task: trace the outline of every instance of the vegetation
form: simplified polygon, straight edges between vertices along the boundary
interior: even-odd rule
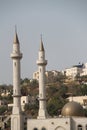
[[[1,106],[0,109],[0,115],[3,115],[4,112],[7,111],[8,107],[7,109],[7,106]]]
[[[53,77],[49,77],[46,81],[45,88],[46,86],[46,93],[47,105],[47,109],[48,115],[53,117],[61,114],[61,110],[63,107],[67,102],[67,98],[70,96],[82,96],[87,95],[87,76],[83,76],[81,77],[78,75],[76,76],[74,81],[73,81],[69,79],[64,75],[60,73],[59,74]],[[35,101],[33,102],[28,103],[30,104],[25,104],[24,110],[25,108],[25,114],[29,116],[31,118],[36,118],[38,114],[39,103],[38,99],[39,89],[39,85],[37,80],[31,80],[27,78],[23,79],[21,79],[21,92],[22,96],[26,96],[28,95],[31,97],[29,98],[34,98]],[[8,85],[5,84],[1,85],[0,86],[0,100],[6,103],[4,105],[0,107],[0,115],[10,115],[12,112],[12,108],[8,108],[7,104],[12,103],[13,101],[13,89],[12,85]],[[6,128],[9,128],[10,124],[10,119],[6,124]],[[8,96],[2,96],[2,93],[6,93],[7,91],[9,92]],[[87,117],[87,109],[84,109],[85,116]]]
[[[46,90],[47,106],[47,110],[49,115],[51,116],[55,116],[60,115],[61,110],[64,105],[67,101],[67,97],[72,96],[78,96],[87,95],[87,83],[86,85],[87,80],[87,76],[85,76],[81,77],[77,75],[74,81],[69,80],[68,78],[60,73],[59,74],[53,78],[49,79],[49,83],[47,79],[47,81],[45,85],[46,86]],[[21,92],[23,96],[30,95],[28,96],[34,97],[35,101],[34,103],[26,104],[25,106],[25,110],[26,114],[31,116],[35,117],[37,116],[39,104],[38,101],[39,85],[37,80],[31,80],[27,78],[23,79],[21,79]],[[7,103],[12,103],[12,85],[1,85],[0,88],[0,99],[5,101],[6,99]],[[6,97],[2,97],[1,95],[2,91],[5,91],[8,90],[10,91],[10,94]],[[1,107],[0,110],[0,114],[5,114],[3,113],[7,110],[8,112],[8,108],[6,107]],[[86,116],[87,114],[87,110],[85,110]]]

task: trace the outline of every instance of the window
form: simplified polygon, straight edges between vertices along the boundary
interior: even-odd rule
[[[32,129],[35,130],[39,130],[36,128]]]
[[[78,130],[82,130],[82,125],[78,125]]]
[[[40,67],[40,71],[41,73],[41,69]]]
[[[25,101],[22,102],[25,103]]]
[[[14,64],[16,67],[16,62]]]
[[[46,130],[45,126],[44,128],[43,126],[42,130]]]

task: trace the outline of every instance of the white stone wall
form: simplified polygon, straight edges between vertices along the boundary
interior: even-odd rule
[[[35,129],[36,130],[37,127],[37,130],[71,130],[70,127],[70,118],[50,118],[48,119],[40,119],[42,120],[38,119],[28,119],[27,122],[27,130],[34,130]]]
[[[87,102],[87,96],[75,96],[67,98],[69,101],[73,101],[72,100],[81,104],[82,105],[84,105],[84,100],[86,100]]]
[[[87,67],[85,68],[83,68],[82,73],[81,72],[80,76],[84,76],[87,75]]]
[[[30,103],[29,102],[29,96],[22,96],[21,99],[21,108],[23,112],[24,110],[25,103],[26,104]]]
[[[39,119],[28,119],[27,122],[27,130],[78,130],[78,125],[81,125],[82,126],[82,130],[86,130],[87,120],[87,118],[85,117],[62,117],[60,118],[55,118],[43,119],[39,120],[41,119],[37,120]]]
[[[87,130],[86,128],[87,124],[87,118],[85,117],[73,117],[72,120],[72,124],[71,122],[72,126],[72,129],[70,130],[78,130],[78,126],[81,125],[82,126],[82,130]]]

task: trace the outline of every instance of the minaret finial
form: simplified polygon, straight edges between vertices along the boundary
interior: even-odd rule
[[[41,44],[42,42],[42,34],[40,35],[41,39]]]
[[[15,24],[15,32],[14,43],[20,44],[19,43],[19,41],[17,33],[17,26]]]
[[[40,47],[40,51],[44,51],[44,48],[42,38],[42,34],[40,35],[41,39]]]
[[[15,24],[15,34],[17,34],[17,26]]]

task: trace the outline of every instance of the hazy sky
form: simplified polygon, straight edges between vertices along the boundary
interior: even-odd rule
[[[36,61],[38,57],[38,53],[40,42],[40,34],[44,35],[43,36],[43,41],[46,54],[46,58],[48,61],[47,70],[63,70],[72,66],[73,65],[78,64],[79,62],[83,63],[87,62],[87,0],[0,0],[0,84],[12,84],[12,60],[10,57],[10,55],[12,51],[13,41],[15,30],[15,25],[17,25],[17,30],[20,43],[21,51],[23,54],[23,58],[21,61],[21,78],[32,78],[33,72],[38,70],[37,69]]]

